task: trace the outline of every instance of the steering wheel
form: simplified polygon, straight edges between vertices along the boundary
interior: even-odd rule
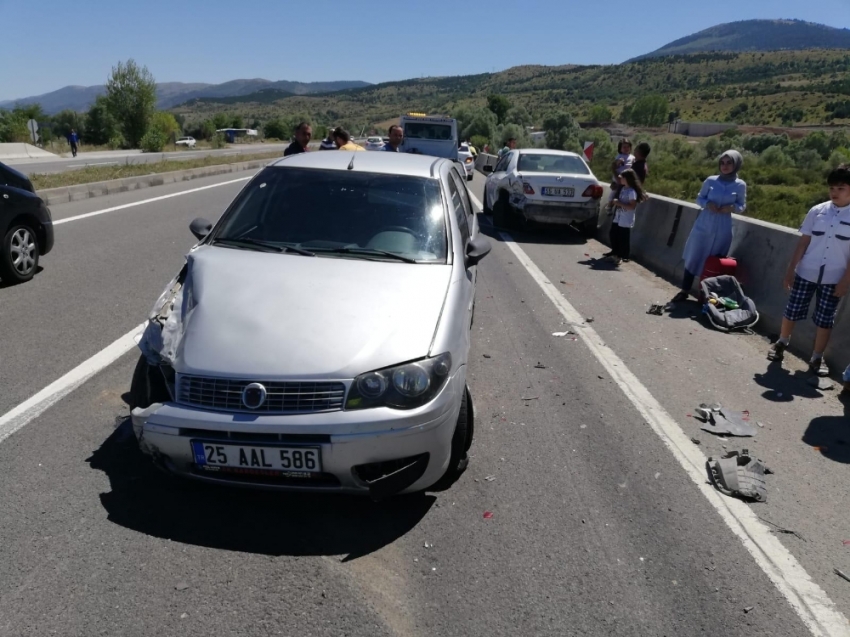
[[[375,233],[376,235],[382,232],[391,231],[405,232],[416,237],[420,236],[415,231],[407,227],[403,226],[385,226],[378,229]]]

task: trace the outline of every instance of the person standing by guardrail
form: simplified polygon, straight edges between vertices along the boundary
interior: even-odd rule
[[[773,361],[782,360],[796,322],[805,319],[813,296],[817,296],[816,308],[812,318],[817,328],[813,353],[809,363],[810,370],[820,376],[829,376],[829,370],[823,358],[833,328],[840,299],[850,291],[850,165],[841,165],[830,173],[827,179],[831,199],[814,207],[808,212],[800,230],[802,235],[785,274],[784,285],[790,295],[783,317],[780,338],[771,346],[767,358]]]
[[[365,148],[351,141],[350,133],[341,127],[337,127],[333,132],[334,140],[337,146],[338,150],[361,151],[365,151]]]
[[[634,170],[626,169],[618,177],[619,182],[618,197],[615,206],[615,215],[611,226],[609,238],[612,250],[604,260],[618,266],[622,261],[630,259],[630,239],[631,229],[635,225],[636,211],[638,204],[646,200],[647,196]]]
[[[400,125],[395,124],[389,127],[388,133],[389,141],[384,146],[382,150],[389,152],[400,152],[400,146],[404,140],[403,130]]]
[[[301,122],[295,127],[294,132],[295,140],[284,150],[284,157],[305,152],[308,152],[308,146],[312,138],[312,128],[308,122]]]
[[[685,269],[680,292],[673,298],[672,302],[686,301],[695,279],[704,269],[706,260],[712,256],[727,256],[732,240],[732,213],[742,213],[746,208],[747,183],[737,176],[744,162],[741,154],[734,150],[728,150],[719,157],[719,175],[712,176],[705,180],[696,201],[701,210],[687,240],[683,254]]]
[[[505,146],[499,151],[498,156],[500,158],[507,153],[516,148],[516,138],[509,138],[507,141]]]

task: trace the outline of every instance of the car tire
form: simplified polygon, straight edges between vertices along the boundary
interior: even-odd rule
[[[155,403],[162,403],[170,401],[171,397],[162,374],[159,370],[149,364],[145,356],[141,355],[136,365],[132,379],[129,398],[129,406],[131,411],[137,408],[145,408]]]
[[[40,252],[36,230],[32,226],[25,224],[15,224],[7,232],[0,247],[0,279],[7,285],[13,285],[23,283],[32,279],[38,267]]]
[[[597,231],[597,218],[595,217],[580,224],[579,229],[580,233],[586,238],[591,239],[596,237]]]
[[[455,430],[451,442],[451,455],[446,472],[434,486],[433,490],[444,490],[453,484],[468,467],[469,461],[468,451],[471,447],[473,434],[473,410],[471,396],[467,387],[465,387]]]

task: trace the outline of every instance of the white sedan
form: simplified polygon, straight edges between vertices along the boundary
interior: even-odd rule
[[[467,467],[474,426],[474,411],[466,383],[478,262],[491,250],[489,242],[480,232],[468,191],[453,161],[409,154],[310,152],[277,160],[252,178],[216,223],[197,218],[190,227],[200,242],[188,255],[186,264],[157,301],[138,345],[142,351],[131,386],[132,423],[140,447],[156,464],[176,474],[212,483],[307,491],[369,494],[374,499],[450,483]]]
[[[196,145],[196,141],[193,137],[189,136],[181,137],[174,143],[178,146],[185,146],[189,148],[194,148]]]
[[[471,181],[473,178],[475,166],[475,158],[472,153],[468,144],[463,143],[458,147],[458,161],[463,164],[466,174],[467,181]]]
[[[597,229],[601,199],[604,189],[582,157],[572,152],[547,149],[517,149],[506,153],[494,167],[486,166],[482,169],[489,174],[485,183],[483,207],[485,214],[492,214],[496,226],[511,227],[530,221],[575,226],[587,236],[593,236]]]
[[[382,138],[377,136],[369,136],[366,141],[365,147],[367,151],[379,151],[383,150],[384,146],[384,142]]]

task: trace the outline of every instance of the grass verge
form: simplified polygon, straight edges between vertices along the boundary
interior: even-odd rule
[[[75,169],[62,173],[40,174],[31,174],[30,178],[36,190],[46,189],[119,179],[127,177],[139,176],[218,165],[224,165],[259,160],[280,158],[283,154],[278,151],[264,153],[220,156],[210,156],[201,158],[182,160],[169,160],[146,163],[132,163],[132,158],[123,164],[104,166],[91,166],[79,169]]]

